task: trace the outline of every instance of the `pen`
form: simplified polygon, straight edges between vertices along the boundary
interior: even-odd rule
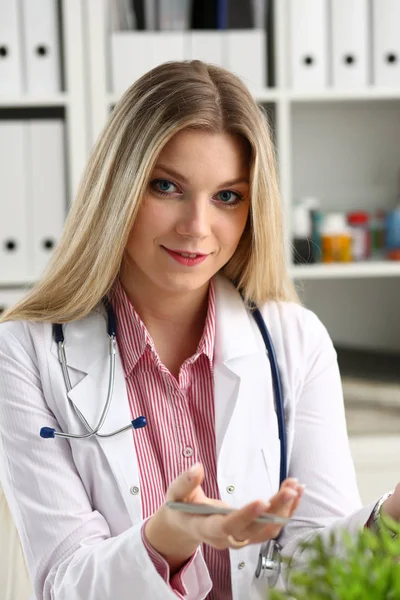
[[[202,515],[210,515],[214,514],[229,515],[239,509],[229,508],[198,503],[173,502],[169,501],[165,503],[168,508],[188,513]],[[267,513],[264,513],[254,520],[255,522],[263,524],[269,524],[271,523],[284,525],[288,523],[290,519]]]

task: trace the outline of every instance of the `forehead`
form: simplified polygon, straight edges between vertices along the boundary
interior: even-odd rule
[[[193,169],[194,167],[205,168],[209,171],[220,170],[229,171],[235,175],[239,172],[246,172],[249,167],[249,147],[248,142],[238,135],[226,132],[220,133],[214,133],[206,131],[190,129],[186,129],[177,133],[169,140],[160,153],[156,163],[168,164],[172,167],[181,170],[185,167]]]

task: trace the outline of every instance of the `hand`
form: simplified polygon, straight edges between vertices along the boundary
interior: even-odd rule
[[[261,513],[268,512],[284,517],[291,517],[299,504],[304,488],[294,479],[284,480],[278,493],[268,501],[256,500],[229,515],[198,515],[174,511],[163,505],[147,523],[145,532],[149,543],[169,562],[171,570],[178,569],[195,551],[202,542],[219,549],[232,548],[232,537],[239,541],[245,541],[245,545],[258,544],[276,537],[283,526],[274,524],[259,524],[254,521]],[[204,471],[201,464],[197,464],[172,482],[167,491],[166,500],[209,504],[221,506],[229,506],[224,502],[206,497],[201,487],[204,477]]]
[[[400,521],[400,484],[398,484],[395,489],[393,493],[382,505],[381,510],[388,515],[395,521]]]

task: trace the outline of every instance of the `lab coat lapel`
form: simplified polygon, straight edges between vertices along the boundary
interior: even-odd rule
[[[228,426],[230,422],[239,396],[241,384],[241,369],[237,358],[251,356],[257,349],[254,336],[249,323],[249,316],[245,308],[241,297],[226,278],[220,276],[215,278],[216,310],[216,328],[215,335],[214,368],[215,417],[216,433],[217,456],[219,455]]]
[[[93,428],[98,421],[106,402],[109,380],[110,365],[109,348],[109,340],[106,328],[106,319],[102,309],[91,312],[84,320],[68,323],[65,327],[65,347],[72,388],[67,395]],[[140,494],[133,498],[129,491],[133,482],[139,482],[139,472],[133,437],[136,433],[130,430],[110,438],[95,438],[92,442],[99,443],[108,461],[133,523],[141,518],[141,509]],[[129,424],[132,419],[129,404],[123,368],[118,350],[116,358],[114,387],[110,409],[101,433],[109,433]],[[57,346],[53,341],[51,352],[57,356]],[[85,432],[80,426],[80,431]]]
[[[222,485],[230,481],[239,480],[243,482],[249,477],[247,484],[249,494],[258,493],[257,484],[247,475],[251,462],[259,459],[262,453],[268,475],[268,487],[264,483],[262,489],[263,495],[273,491],[279,485],[279,440],[270,366],[263,339],[251,314],[247,311],[239,294],[226,279],[219,276],[216,280],[216,327],[214,373],[216,437],[218,468]]]

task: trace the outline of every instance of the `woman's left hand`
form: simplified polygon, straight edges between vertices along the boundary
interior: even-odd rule
[[[382,507],[382,511],[391,517],[393,520],[400,521],[400,482],[396,487],[392,495],[388,497],[384,503],[383,503]]]

